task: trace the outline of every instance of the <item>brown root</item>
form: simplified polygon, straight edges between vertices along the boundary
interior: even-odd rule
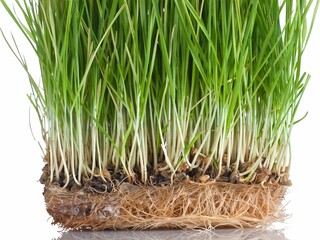
[[[196,228],[239,227],[248,227],[263,226],[282,218],[280,206],[287,187],[276,184],[251,184],[235,184],[209,181],[205,183],[198,183],[186,180],[166,186],[140,186],[124,183],[114,188],[112,192],[98,193],[87,188],[71,191],[62,188],[56,184],[46,185],[44,194],[48,212],[53,218],[53,223],[58,224],[67,229],[83,230],[87,229],[94,230],[117,229],[148,229],[171,228],[181,228],[185,229]]]

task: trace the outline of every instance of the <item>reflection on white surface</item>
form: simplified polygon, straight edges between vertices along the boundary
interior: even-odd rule
[[[263,229],[228,229],[206,230],[186,230],[161,230],[139,231],[110,231],[92,232],[88,231],[78,232],[74,231],[64,232],[60,238],[52,240],[84,240],[88,239],[97,240],[195,240],[193,239],[208,240],[214,239],[217,240],[225,240],[229,239],[236,240],[287,240],[282,230],[277,230]]]

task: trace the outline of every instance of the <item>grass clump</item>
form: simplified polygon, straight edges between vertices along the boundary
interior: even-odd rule
[[[208,175],[210,179],[242,183],[278,181],[287,174],[290,163],[290,137],[298,106],[310,76],[301,72],[301,58],[310,34],[312,23],[307,25],[307,15],[314,1],[253,1],[157,0],[79,1],[31,0],[15,1],[23,16],[20,20],[5,0],[0,1],[29,41],[38,57],[42,81],[40,85],[29,75],[33,92],[29,97],[38,115],[47,149],[48,182],[59,181],[65,187],[71,182],[81,184],[84,178],[100,177],[105,181],[121,171],[130,182],[150,183],[154,174],[172,181],[185,172],[184,177]],[[29,67],[17,48],[11,48],[27,72]],[[320,1],[316,1],[316,9]]]

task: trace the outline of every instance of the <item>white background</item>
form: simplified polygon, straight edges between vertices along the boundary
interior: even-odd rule
[[[77,233],[61,235],[61,229],[50,224],[51,220],[46,211],[42,194],[43,187],[38,181],[43,166],[42,153],[37,142],[32,136],[30,125],[39,141],[39,127],[26,95],[31,92],[27,76],[3,40],[0,36],[0,159],[1,163],[0,188],[0,230],[4,237],[10,235],[9,239],[57,239],[62,235],[61,239],[94,238],[87,235],[78,236]],[[297,116],[298,119],[308,112],[307,118],[294,127],[292,138],[292,145],[293,159],[291,173],[291,179],[293,184],[286,197],[287,202],[286,211],[291,217],[283,224],[275,224],[274,229],[280,229],[280,235],[275,231],[271,230],[267,232],[260,231],[253,234],[261,234],[261,239],[320,239],[318,230],[320,221],[320,199],[319,195],[320,161],[319,155],[320,151],[320,59],[320,15],[315,23],[313,32],[303,58],[303,71],[310,73],[312,77],[301,103]],[[12,32],[18,43],[21,51],[27,60],[31,71],[38,81],[40,77],[36,58],[31,48],[19,32],[0,4],[0,27],[9,39]],[[148,238],[152,236],[155,239],[174,239],[182,232],[172,231],[164,232],[126,233],[98,233],[94,239],[122,239],[126,236],[132,235],[131,239]],[[239,232],[225,231],[224,233],[232,239],[239,239]],[[205,238],[198,235],[189,238]],[[208,240],[212,234],[204,237]],[[223,234],[219,230],[216,234]]]

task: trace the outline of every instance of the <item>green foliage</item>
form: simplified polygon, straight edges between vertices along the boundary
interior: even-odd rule
[[[83,176],[90,177],[98,170],[108,169],[115,171],[122,169],[132,181],[137,175],[145,183],[148,179],[148,168],[155,168],[162,160],[173,175],[181,163],[186,163],[190,169],[197,167],[200,154],[211,159],[205,168],[212,164],[221,170],[223,156],[227,153],[227,167],[250,162],[253,166],[240,174],[249,182],[258,166],[275,169],[281,174],[290,163],[290,136],[296,111],[309,76],[300,72],[302,55],[311,29],[307,24],[307,13],[314,1],[286,0],[279,4],[276,0],[269,1],[235,0],[230,1],[180,0],[146,0],[88,1],[42,0],[16,1],[25,18],[20,20],[5,2],[1,0],[3,5],[29,41],[38,56],[43,84],[37,85],[30,75],[30,82],[33,89],[30,99],[39,116],[49,156],[51,179],[57,179],[63,174],[79,183]],[[19,52],[12,48],[27,72],[27,64]],[[194,158],[190,158],[191,147],[196,147],[198,151]],[[280,24],[280,16],[284,16],[284,25]]]

